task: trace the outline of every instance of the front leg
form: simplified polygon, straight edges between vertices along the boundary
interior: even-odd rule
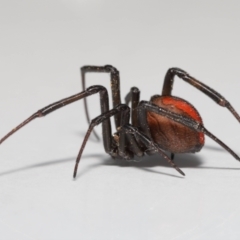
[[[79,93],[63,99],[53,103],[37,111],[24,121],[13,129],[1,139],[0,140],[0,144],[3,142],[14,133],[20,129],[33,120],[37,118],[45,116],[58,109],[72,103],[85,98],[91,95],[98,93],[100,94],[100,99],[101,113],[105,112],[109,110],[109,106],[108,93],[105,87],[98,85],[94,86],[91,86],[86,90]],[[112,140],[105,136],[107,136],[111,135],[111,128],[110,121],[108,118],[107,120],[103,122],[103,138],[105,151],[108,152],[111,148],[111,141]]]
[[[219,105],[223,107],[225,107],[229,109],[229,110],[240,123],[240,117],[239,115],[231,105],[224,97],[214,90],[208,86],[192,77],[188,73],[181,69],[177,68],[170,68],[167,72],[165,76],[162,92],[163,97],[164,96],[170,96],[173,88],[174,81],[174,77],[177,76],[191,85],[195,87],[209,97]]]

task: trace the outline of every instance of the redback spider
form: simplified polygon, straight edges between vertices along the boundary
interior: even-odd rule
[[[167,72],[164,81],[162,95],[155,95],[151,97],[150,101],[139,101],[140,96],[140,92],[137,87],[132,87],[125,98],[125,104],[121,104],[120,91],[120,82],[119,73],[117,69],[110,65],[103,66],[85,66],[81,68],[81,72],[83,91],[79,93],[51,104],[39,110],[16,127],[0,140],[0,144],[22,127],[37,117],[42,117],[64,106],[84,98],[84,103],[87,119],[90,124],[89,128],[85,136],[76,160],[73,177],[76,177],[78,165],[80,161],[82,153],[90,135],[96,125],[102,123],[102,132],[104,149],[110,156],[127,160],[132,160],[136,156],[141,157],[145,154],[149,154],[158,153],[172,165],[180,174],[185,175],[176,165],[173,160],[176,153],[186,153],[190,152],[194,153],[200,151],[204,144],[204,134],[211,138],[225,149],[236,159],[240,160],[239,156],[235,153],[226,145],[204,127],[201,117],[197,110],[187,101],[171,95],[175,75],[200,90],[222,107],[226,107],[235,117],[240,123],[240,117],[228,101],[222,96],[214,90],[191,76],[186,72],[178,68],[170,68]],[[113,109],[109,110],[109,106],[108,93],[105,87],[97,85],[85,89],[85,74],[88,72],[105,72],[110,73]],[[86,97],[96,93],[100,94],[101,115],[90,121],[87,105]],[[112,136],[110,119],[113,115],[115,121],[116,131]],[[168,157],[166,152],[170,152],[172,157]],[[130,117],[130,109],[131,111],[131,124],[129,123]],[[127,106],[131,101],[131,109]]]

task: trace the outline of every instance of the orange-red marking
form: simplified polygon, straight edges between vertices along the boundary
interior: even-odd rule
[[[174,105],[177,109],[181,110],[187,114],[192,118],[197,121],[201,123],[203,123],[201,117],[194,107],[187,102],[181,99],[176,99],[170,96],[166,96],[162,97],[162,103],[166,105]],[[204,135],[201,131],[199,134],[200,139],[200,143],[203,144],[204,144]]]

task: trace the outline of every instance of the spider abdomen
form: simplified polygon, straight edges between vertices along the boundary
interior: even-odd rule
[[[177,122],[163,116],[157,114],[153,112],[148,112],[147,118],[152,138],[162,149],[173,153],[177,153],[196,152],[200,151],[204,144],[204,134],[191,129]],[[162,96],[156,95],[151,98],[151,102],[155,104],[172,112],[179,114],[183,116],[189,117],[202,124],[202,120],[200,115],[196,109],[189,103],[187,101],[177,97],[169,96]]]

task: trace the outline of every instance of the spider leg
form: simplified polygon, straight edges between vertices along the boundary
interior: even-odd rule
[[[81,71],[82,87],[84,91],[86,88],[85,80],[85,76],[87,72],[101,72],[110,73],[111,83],[112,96],[113,106],[114,107],[121,103],[120,94],[120,85],[119,72],[117,69],[110,65],[100,66],[92,66],[88,65],[90,66],[84,66],[80,68]],[[87,100],[88,99],[84,98],[84,106],[87,119],[87,120],[90,125],[90,118],[87,105]],[[118,115],[114,116],[116,128],[120,126],[120,116],[117,114]],[[96,132],[93,129],[93,132],[96,138],[99,139],[99,138]]]
[[[228,101],[222,96],[217,92],[203,83],[197,80],[188,74],[188,73],[181,69],[177,68],[170,68],[167,72],[165,76],[163,87],[162,94],[166,96],[171,95],[172,87],[173,89],[174,79],[175,75],[176,75],[181,79],[185,81],[199,90],[208,96],[218,104],[223,107],[226,107],[233,114],[236,119],[240,122],[240,117],[239,115]]]
[[[137,125],[137,107],[139,103],[140,96],[140,92],[138,88],[137,87],[133,87],[129,90],[131,91],[126,95],[125,99],[125,103],[128,105],[131,100],[132,105],[131,107],[131,111],[132,125],[136,127]]]
[[[95,126],[106,121],[110,121],[110,117],[115,116],[120,113],[121,118],[120,119],[120,123],[123,125],[127,124],[129,121],[130,115],[130,111],[129,107],[125,104],[121,104],[110,110],[105,112],[100,115],[92,120],[90,124],[89,128],[85,136],[79,152],[77,157],[76,162],[74,169],[73,178],[77,177],[76,176],[79,163],[84,149],[88,139],[91,133]],[[113,139],[112,138],[111,133],[108,133],[109,134],[104,136],[109,139],[109,141]],[[111,153],[112,148],[105,152],[112,154]]]
[[[121,127],[120,126],[119,133],[119,155],[124,158],[128,160],[129,160],[135,157],[133,156],[135,155],[139,157],[142,157],[144,154],[143,146],[140,145],[135,138],[135,137],[132,133],[131,125],[128,124]]]
[[[148,111],[157,113],[158,114],[166,117],[174,121],[184,125],[198,132],[202,132],[211,138],[221,146],[227,151],[236,159],[240,161],[240,157],[224,143],[211,133],[200,123],[192,119],[170,111],[160,107],[150,102],[145,101],[141,101],[138,106],[138,115],[139,127],[142,132],[144,132],[147,136],[151,138],[150,132],[147,121],[147,113]]]
[[[139,129],[130,125],[125,125],[124,127],[127,134],[131,134],[135,136],[136,138],[142,142],[147,149],[145,150],[152,152],[158,152],[162,157],[168,161],[170,165],[178,171],[181,175],[185,176],[184,172],[180,169],[177,166],[161,149],[153,140],[146,135],[142,133],[141,132]]]
[[[46,115],[56,110],[69,104],[91,95],[99,92],[100,94],[100,98],[101,112],[105,112],[109,110],[108,92],[107,91],[105,87],[98,85],[94,86],[91,86],[86,90],[79,93],[63,99],[59,101],[53,103],[39,110],[32,115],[16,127],[13,129],[1,139],[0,140],[0,144],[4,141],[10,136],[18,130],[36,118],[45,116]],[[107,136],[111,135],[111,128],[110,121],[108,118],[107,120],[103,122],[103,133],[104,145],[105,151],[109,151],[111,148],[111,140]]]

